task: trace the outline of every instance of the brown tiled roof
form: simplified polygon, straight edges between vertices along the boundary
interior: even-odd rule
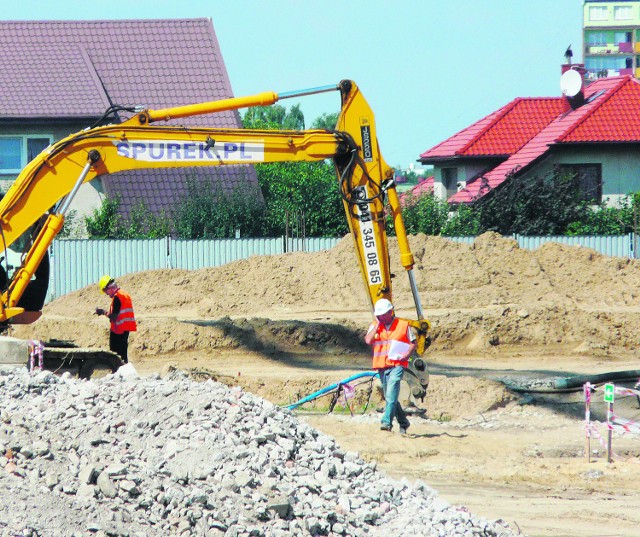
[[[43,21],[0,21],[0,46],[3,52],[0,58],[0,119],[32,119],[36,118],[77,119],[98,118],[110,104],[127,105],[141,105],[153,109],[164,108],[233,97],[231,86],[210,18],[169,20]],[[128,215],[130,208],[139,202],[144,191],[149,207],[162,207],[165,199],[175,202],[180,191],[181,178],[190,175],[202,176],[213,172],[191,169],[158,171],[124,172],[103,178],[107,195],[120,195],[123,214]],[[223,173],[212,173],[226,190],[241,182],[250,186],[261,197],[253,167],[232,165]],[[211,115],[181,119],[178,124],[228,128],[241,127],[239,115],[235,110]]]

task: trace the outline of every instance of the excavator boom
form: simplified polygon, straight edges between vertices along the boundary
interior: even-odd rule
[[[334,160],[346,216],[357,252],[358,264],[371,306],[380,298],[392,299],[391,279],[384,210],[385,197],[389,202],[400,249],[400,262],[409,273],[418,319],[409,321],[418,333],[418,353],[424,352],[429,324],[424,318],[413,276],[414,259],[410,251],[391,169],[383,159],[379,150],[373,113],[354,82],[345,79],[337,85],[278,95],[272,92],[243,97],[157,110],[138,110],[125,122],[83,130],[53,144],[27,165],[0,203],[0,229],[4,251],[36,224],[37,231],[21,266],[2,289],[0,305],[0,322],[31,322],[39,317],[46,288],[42,283],[38,286],[39,300],[25,300],[34,286],[33,278],[46,260],[48,248],[61,229],[72,199],[81,185],[103,175],[135,169],[283,162]],[[337,89],[341,95],[341,110],[335,130],[305,130],[301,131],[230,129],[158,125],[153,123],[248,107],[270,105],[282,99]]]

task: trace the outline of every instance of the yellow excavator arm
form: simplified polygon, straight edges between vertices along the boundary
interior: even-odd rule
[[[343,80],[338,85],[281,94],[267,92],[251,96],[156,110],[139,110],[129,119],[121,123],[88,129],[74,134],[51,145],[26,166],[0,203],[0,226],[2,249],[6,249],[36,223],[37,232],[21,266],[3,288],[0,305],[0,322],[31,322],[40,316],[40,307],[29,307],[20,301],[30,285],[52,242],[63,226],[65,213],[80,186],[102,175],[136,169],[266,163],[272,162],[321,161],[330,158],[334,161],[347,219],[354,241],[363,281],[372,305],[380,298],[392,299],[391,277],[384,213],[384,198],[389,200],[400,250],[400,261],[409,274],[418,319],[408,321],[417,330],[418,354],[424,352],[429,324],[424,318],[413,276],[414,259],[410,251],[391,169],[382,158],[378,145],[373,112],[353,81]],[[307,130],[301,131],[226,129],[153,125],[157,122],[249,107],[271,105],[282,99],[329,91],[340,90],[342,104],[336,130]]]

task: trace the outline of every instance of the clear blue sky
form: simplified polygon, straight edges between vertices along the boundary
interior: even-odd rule
[[[582,62],[582,0],[171,0],[133,0],[126,2],[71,0],[22,0],[3,3],[3,20],[140,19],[210,17],[213,22],[235,96],[271,91],[280,92],[333,84],[345,78],[355,80],[376,114],[378,136],[382,154],[390,165],[409,166],[426,150],[517,97],[560,96],[560,68],[567,45],[572,44],[574,62]],[[308,126],[321,113],[339,110],[339,94],[329,94],[281,101],[284,106],[300,103]]]

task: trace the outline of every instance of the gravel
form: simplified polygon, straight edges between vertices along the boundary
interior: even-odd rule
[[[32,374],[25,369],[0,369],[0,521],[0,537],[160,536],[273,537],[300,536],[421,536],[518,536],[506,523],[472,516],[465,508],[449,505],[427,483],[392,480],[356,453],[343,451],[332,438],[299,421],[294,414],[247,392],[211,381],[198,383],[177,372],[162,379],[157,375],[141,379],[129,364],[115,374],[91,382],[43,371]]]

